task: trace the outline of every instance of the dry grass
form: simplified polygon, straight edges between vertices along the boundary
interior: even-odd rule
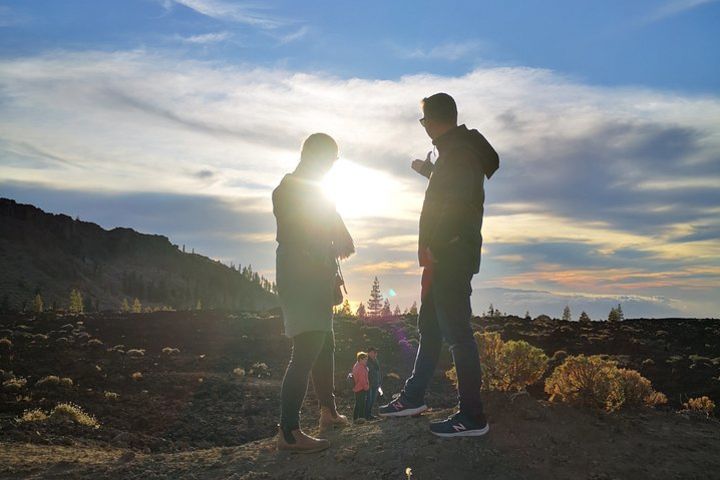
[[[715,404],[712,399],[706,396],[695,398],[690,398],[687,402],[683,403],[683,411],[701,412],[706,414],[708,416],[712,415],[715,408]]]
[[[91,427],[95,428],[99,428],[100,424],[94,416],[88,414],[79,406],[72,403],[60,403],[53,408],[49,415],[40,409],[36,409],[26,410],[18,420],[20,422],[43,422],[47,421],[60,423],[69,422]]]

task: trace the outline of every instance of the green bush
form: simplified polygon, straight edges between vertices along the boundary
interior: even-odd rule
[[[483,386],[484,390],[519,391],[524,390],[527,386],[539,381],[547,368],[548,358],[541,349],[535,347],[524,341],[513,341],[503,342],[498,332],[483,333],[476,332],[474,336],[477,343],[482,368]],[[448,379],[457,385],[457,375],[455,367],[445,373]]]
[[[617,362],[603,358],[599,355],[589,356],[579,355],[568,357],[563,364],[557,367],[547,379],[545,383],[545,391],[550,397],[550,401],[556,401],[576,405],[613,411],[623,408],[646,406],[653,406],[666,403],[667,399],[664,394],[654,391],[650,381],[642,376],[635,370],[617,368]]]

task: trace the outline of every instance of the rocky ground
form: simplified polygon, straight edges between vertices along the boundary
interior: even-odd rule
[[[419,419],[377,421],[333,434],[331,450],[311,457],[280,455],[273,448],[280,380],[289,355],[289,342],[281,336],[281,321],[277,316],[202,312],[161,312],[137,315],[101,314],[75,317],[52,315],[9,315],[0,318],[0,361],[4,385],[0,391],[0,478],[405,478],[405,468],[412,468],[413,478],[720,478],[720,425],[716,419],[676,412],[687,396],[707,395],[720,401],[720,322],[715,320],[631,320],[615,326],[600,322],[587,325],[543,319],[528,321],[517,318],[475,318],[478,330],[500,331],[504,339],[523,339],[541,348],[556,362],[567,353],[606,354],[651,379],[655,388],[667,394],[670,402],[666,408],[614,414],[586,411],[548,403],[540,384],[514,399],[500,393],[485,394],[492,432],[482,439],[440,440],[427,434],[427,420],[449,415],[454,391],[439,369],[427,402],[437,410]],[[356,351],[372,344],[380,349],[387,393],[395,392],[410,369],[418,339],[411,319],[398,318],[366,326],[345,318],[336,320],[338,402],[341,410],[349,411],[351,396],[344,379]],[[18,422],[24,412],[37,408],[48,411],[59,402],[73,402],[98,419],[99,429],[67,422]],[[312,430],[318,419],[311,391],[304,409],[303,425]],[[39,382],[48,375],[72,379],[72,383]],[[441,360],[444,369],[451,364],[446,351]]]

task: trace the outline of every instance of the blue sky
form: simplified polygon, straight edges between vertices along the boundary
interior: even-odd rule
[[[100,223],[103,227],[126,226],[169,236],[172,241],[227,262],[250,264],[273,278],[273,220],[269,210],[269,192],[296,161],[300,141],[313,131],[327,131],[338,138],[344,159],[329,180],[360,248],[346,268],[353,301],[365,300],[373,275],[398,295],[390,300],[404,307],[417,300],[419,275],[413,252],[424,183],[407,168],[411,158],[422,157],[432,147],[417,123],[419,98],[437,91],[448,91],[458,100],[461,120],[482,131],[501,153],[501,169],[488,185],[483,266],[474,283],[473,305],[478,312],[491,301],[508,312],[559,315],[565,303],[598,319],[619,301],[630,316],[718,316],[720,277],[720,61],[720,2],[703,0],[571,2],[247,2],[224,0],[0,1],[0,195]]]

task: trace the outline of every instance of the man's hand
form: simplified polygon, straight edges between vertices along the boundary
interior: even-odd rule
[[[425,160],[415,159],[411,164],[411,168],[418,173],[428,178],[429,178],[434,166],[431,161],[432,152],[428,152]]]

